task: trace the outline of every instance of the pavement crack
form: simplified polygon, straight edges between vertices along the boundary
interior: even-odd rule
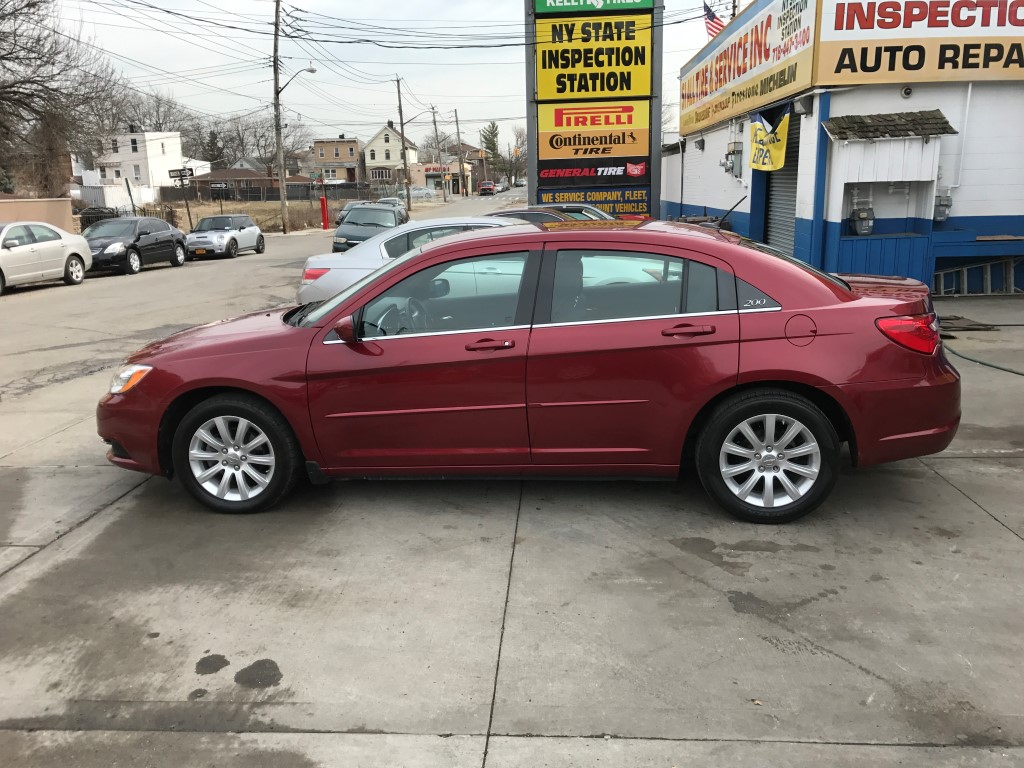
[[[919,462],[927,468],[976,507],[981,510],[1020,541],[1024,542],[1024,537],[1008,525],[970,496],[958,486],[935,469],[923,461]]]
[[[501,625],[490,708],[482,760],[481,768],[486,768],[493,723],[503,644],[515,560],[516,548],[518,540],[518,529],[521,516],[524,487],[524,483],[520,480],[520,490],[512,539],[508,575]]]

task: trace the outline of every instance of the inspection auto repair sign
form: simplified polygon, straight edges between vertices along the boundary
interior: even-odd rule
[[[645,101],[612,101],[599,103],[571,102],[538,105],[538,156],[540,161],[561,160],[588,157],[633,157],[650,154],[650,104]]]
[[[961,80],[1024,79],[1024,0],[898,0],[838,2],[834,0],[823,0],[818,50],[817,83],[824,85],[919,82]]]
[[[748,6],[718,35],[680,70],[680,129],[683,135],[748,112],[767,103],[784,99],[809,87],[813,77],[816,0],[757,0]]]

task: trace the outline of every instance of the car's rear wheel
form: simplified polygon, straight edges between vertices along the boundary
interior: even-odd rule
[[[256,248],[255,251],[257,254],[261,254],[265,252],[265,241],[264,236],[260,235],[257,240]]]
[[[84,263],[80,257],[76,255],[72,255],[67,259],[64,272],[63,280],[66,285],[77,285],[82,283],[84,279],[85,271]]]
[[[185,264],[187,256],[185,248],[181,243],[176,243],[174,246],[174,253],[171,260],[171,265],[177,267],[183,266]]]
[[[175,473],[190,494],[215,511],[226,513],[252,513],[268,508],[280,500],[295,484],[301,464],[300,451],[288,424],[278,412],[259,399],[240,394],[214,396],[193,407],[177,426],[172,445],[172,459]]]
[[[705,488],[715,501],[740,520],[756,523],[782,523],[794,520],[811,512],[825,500],[835,484],[839,458],[839,440],[829,419],[807,398],[783,390],[762,390],[744,393],[722,403],[714,412],[701,433],[696,450],[698,474]]]
[[[123,270],[125,275],[134,275],[139,273],[142,268],[142,264],[141,257],[138,251],[131,249],[127,253]]]
[[[233,258],[237,257],[238,253],[238,246],[236,240],[230,240],[226,248],[226,253],[229,258]]]

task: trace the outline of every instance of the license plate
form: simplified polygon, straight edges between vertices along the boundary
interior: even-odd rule
[[[206,253],[206,249],[196,249],[195,252],[198,255],[202,255]]]

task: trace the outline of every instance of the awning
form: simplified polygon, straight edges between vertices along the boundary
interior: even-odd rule
[[[926,111],[891,113],[868,115],[854,115],[834,117],[822,123],[832,141],[859,140],[872,140],[951,135],[959,133],[950,124],[942,112],[938,109]]]

